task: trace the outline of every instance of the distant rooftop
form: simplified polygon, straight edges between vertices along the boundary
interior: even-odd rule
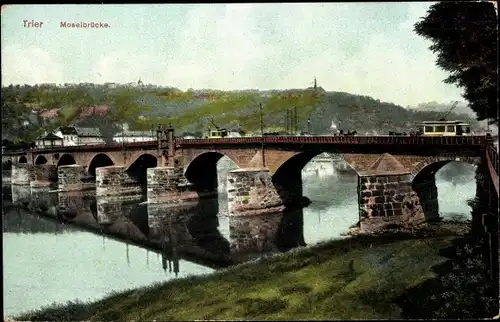
[[[156,130],[155,132],[149,131],[134,131],[126,130],[115,134],[115,137],[122,137],[120,136],[129,137],[156,137]]]
[[[99,129],[95,128],[87,128],[72,126],[66,126],[64,127],[60,127],[59,129],[63,135],[77,135],[81,137],[102,137],[102,134],[101,134]]]

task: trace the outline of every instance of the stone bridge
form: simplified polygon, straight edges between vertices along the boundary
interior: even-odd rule
[[[123,144],[68,147],[26,151],[3,155],[3,161],[13,165],[12,184],[28,184],[35,186],[57,181],[59,190],[66,191],[95,188],[98,196],[122,196],[138,194],[146,185],[149,204],[158,203],[174,206],[196,203],[199,198],[212,197],[217,194],[217,161],[225,155],[237,165],[238,169],[229,173],[227,186],[230,216],[240,216],[278,212],[299,204],[302,196],[301,169],[315,156],[324,152],[337,154],[358,173],[359,218],[361,229],[367,231],[375,230],[389,223],[410,224],[435,219],[439,216],[436,187],[434,174],[449,161],[458,161],[476,165],[487,164],[497,172],[490,178],[498,187],[498,156],[493,166],[491,159],[491,139],[485,136],[425,137],[259,137],[214,139],[176,139],[171,128],[159,142],[144,142]]]

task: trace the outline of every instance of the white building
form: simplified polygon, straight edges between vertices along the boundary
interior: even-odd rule
[[[113,140],[114,142],[119,143],[128,143],[137,142],[152,141],[156,141],[157,139],[157,134],[156,132],[148,131],[131,131],[127,129],[124,129],[124,130],[114,135]]]
[[[87,128],[72,126],[66,126],[64,127],[60,127],[55,133],[55,135],[61,137],[63,141],[63,146],[89,145],[104,144],[105,142],[98,128]]]
[[[44,133],[44,134],[37,138],[35,141],[36,148],[45,148],[58,147],[63,146],[63,138],[54,134],[55,133]]]

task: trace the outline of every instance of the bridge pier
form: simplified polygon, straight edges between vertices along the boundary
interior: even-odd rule
[[[24,163],[20,163],[16,164],[12,164],[11,184],[14,185],[30,185],[30,181],[34,180],[34,166],[30,164]]]
[[[370,175],[358,175],[359,221],[360,230],[365,233],[371,233],[382,229],[389,224],[411,225],[420,223],[425,221],[425,215],[417,193],[412,188],[412,179],[410,173],[389,174],[379,175],[374,174]]]
[[[41,165],[33,165],[33,179],[30,183],[31,188],[48,187],[57,182],[58,178],[57,165],[50,165],[45,164]]]
[[[282,199],[275,188],[268,169],[238,169],[228,172],[227,178],[228,206],[229,216],[242,216],[281,212],[285,209]]]
[[[96,196],[104,197],[115,196],[119,196],[121,200],[128,198],[135,199],[138,195],[142,193],[142,187],[138,184],[137,180],[131,177],[127,172],[125,166],[108,166],[104,167],[96,168]]]
[[[147,198],[148,204],[163,204],[182,207],[191,204],[196,204],[199,198],[213,196],[209,194],[197,193],[194,186],[188,182],[184,175],[184,169],[181,167],[156,167],[147,169]]]
[[[78,191],[90,189],[94,188],[94,184],[89,180],[89,176],[84,166],[76,164],[71,165],[59,166],[57,174],[58,174],[58,190],[63,192],[70,191]]]
[[[438,192],[437,188],[434,174],[431,175],[412,184],[412,190],[417,193],[418,199],[423,211],[425,220],[429,221],[436,220],[440,217],[439,212]]]

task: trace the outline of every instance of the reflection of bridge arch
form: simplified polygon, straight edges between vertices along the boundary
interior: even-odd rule
[[[59,159],[58,164],[57,162],[57,167],[68,165],[72,165],[77,163],[76,162],[74,158],[71,154],[63,154]]]
[[[136,179],[140,184],[145,184],[147,181],[147,168],[152,168],[157,167],[158,163],[157,157],[151,154],[146,153],[139,156],[129,165],[127,169],[127,173],[132,177]]]
[[[27,163],[27,159],[26,156],[21,156],[18,161],[18,163]]]
[[[39,165],[46,164],[48,162],[46,158],[44,157],[46,156],[41,155],[37,157],[35,161],[35,165]]]
[[[88,171],[94,178],[96,175],[96,168],[114,165],[115,163],[107,154],[101,153],[97,153],[99,154],[96,154],[92,157],[88,167]]]
[[[191,183],[193,183],[198,191],[207,191],[212,192],[217,191],[218,181],[217,163],[222,157],[226,156],[235,164],[237,164],[232,157],[219,152],[211,151],[209,152],[203,152],[197,155],[185,168],[185,178]]]

